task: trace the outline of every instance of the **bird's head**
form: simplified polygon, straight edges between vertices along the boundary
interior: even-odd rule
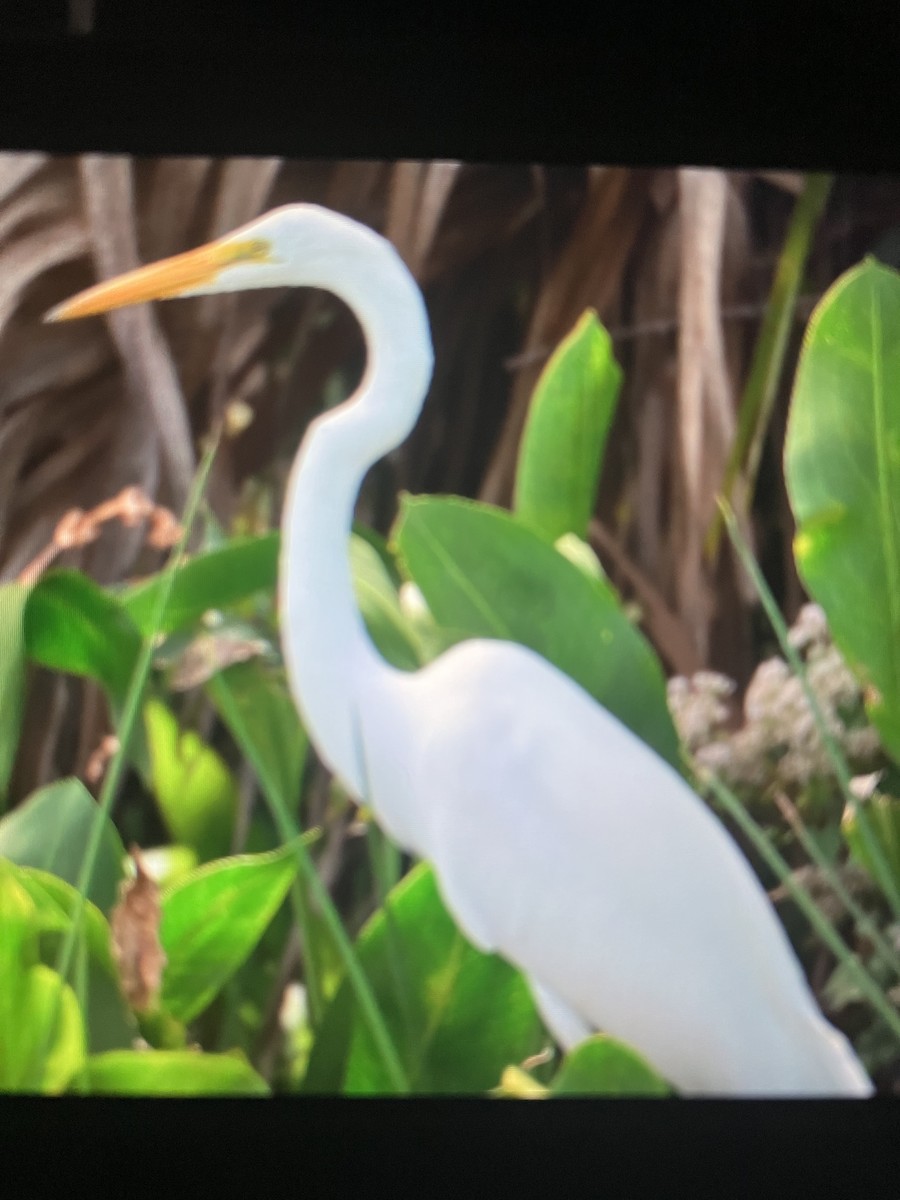
[[[95,315],[117,308],[148,301],[304,283],[328,286],[336,261],[344,250],[364,251],[366,242],[380,238],[347,219],[313,205],[290,205],[275,209],[229,234],[197,248],[136,269],[90,287],[51,309],[43,319],[53,322]],[[354,229],[351,248],[347,230]]]

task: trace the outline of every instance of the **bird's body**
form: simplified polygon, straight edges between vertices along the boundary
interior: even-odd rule
[[[293,468],[285,506],[279,587],[285,661],[297,706],[322,759],[403,848],[432,862],[447,906],[476,947],[500,953],[527,974],[547,1024],[566,1048],[598,1028],[631,1044],[684,1094],[867,1095],[873,1088],[847,1041],[823,1019],[764,890],[726,831],[677,773],[569,678],[524,646],[481,640],[458,644],[419,672],[405,673],[387,666],[370,643],[354,600],[346,545],[359,483],[369,466],[406,437],[418,416],[432,370],[428,321],[419,291],[392,247],[372,232],[324,210],[298,205],[275,211],[194,255],[179,256],[167,287],[162,264],[92,290],[54,314],[76,316],[138,299],[287,284],[327,287],[348,303],[364,328],[369,356],[367,374],[352,401],[313,422]]]
[[[402,792],[418,799],[414,826],[385,827],[402,845],[435,864],[442,896],[464,932],[477,948],[501,954],[528,974],[547,1024],[567,1049],[598,1028],[634,1046],[684,1094],[797,1095],[867,1094],[871,1086],[845,1038],[824,1021],[766,895],[728,834],[673,769],[579,687],[529,649],[507,643],[479,640],[459,644],[416,674],[395,672],[387,688],[360,705],[363,745],[376,748],[367,767],[372,798]],[[411,751],[401,765],[376,749],[391,745],[387,731],[400,729]],[[540,706],[521,702],[539,695]]]

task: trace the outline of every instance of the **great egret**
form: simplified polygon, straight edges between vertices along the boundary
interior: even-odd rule
[[[352,399],[312,423],[293,466],[284,509],[279,587],[284,653],[290,684],[303,721],[322,759],[404,849],[433,862],[445,902],[474,946],[501,954],[526,973],[545,1021],[565,1049],[600,1029],[634,1046],[684,1094],[783,1095],[869,1095],[873,1088],[848,1042],[821,1015],[780,923],[753,872],[727,833],[678,773],[572,681],[528,648],[498,641],[474,640],[456,645],[419,672],[403,673],[384,663],[370,642],[354,600],[347,546],[357,491],[367,468],[406,438],[418,418],[433,368],[429,323],[420,292],[392,245],[370,230],[322,208],[299,204],[279,208],[208,245],[99,284],[52,310],[48,319],[75,318],[146,300],[288,285],[329,289],[351,307],[366,337],[367,374]]]

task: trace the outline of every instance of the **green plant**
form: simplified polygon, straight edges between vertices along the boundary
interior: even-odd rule
[[[164,571],[138,585],[102,588],[76,572],[56,571],[0,590],[0,701],[5,712],[20,709],[27,661],[94,679],[104,690],[119,743],[97,802],[78,780],[63,780],[20,802],[0,823],[0,1005],[25,1015],[0,1044],[0,1088],[39,1091],[267,1094],[272,1088],[313,1092],[492,1092],[498,1095],[667,1094],[667,1085],[627,1047],[598,1036],[557,1061],[523,978],[502,960],[476,951],[454,927],[428,866],[404,864],[361,810],[352,821],[339,790],[315,801],[318,773],[281,668],[274,605],[279,536],[207,537],[189,559],[183,555],[212,455],[211,447],[197,480],[180,543]],[[514,513],[450,497],[404,498],[389,541],[360,529],[349,547],[358,602],[375,645],[398,668],[414,670],[457,641],[475,636],[519,640],[562,668],[674,765],[681,760],[662,670],[585,540],[621,376],[603,326],[588,312],[552,358],[537,387],[519,461]],[[140,936],[166,958],[161,977],[129,995],[110,929],[128,894],[127,858],[117,826],[128,813],[139,836],[149,794],[170,841],[139,856],[163,874]],[[757,820],[719,783],[716,792],[801,904],[850,977],[850,996],[873,1003],[889,1026],[889,970],[847,951]],[[896,867],[895,810],[885,802],[869,822],[869,841],[844,822],[851,851],[889,897]],[[366,833],[362,883],[340,906],[325,882],[331,845],[353,846]],[[8,785],[19,729],[8,721],[0,728],[0,787]],[[302,978],[302,1002],[291,1021],[278,1016],[288,982]],[[201,736],[190,716],[200,703],[214,715],[214,737]],[[808,359],[798,378],[792,431],[801,419]],[[881,522],[873,536],[886,551],[897,531]],[[890,733],[890,688],[880,710]],[[859,502],[878,505],[878,489]],[[789,454],[789,485],[798,479]]]

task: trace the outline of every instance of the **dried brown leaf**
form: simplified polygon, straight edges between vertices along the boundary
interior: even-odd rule
[[[676,578],[679,609],[691,623],[698,652],[705,659],[714,611],[713,586],[703,557],[702,537],[714,510],[715,496],[721,481],[735,431],[734,384],[728,366],[722,313],[725,252],[729,232],[741,242],[741,206],[736,204],[727,178],[723,172],[686,169],[679,172],[681,252],[678,353],[678,425],[682,498],[681,531]],[[729,231],[729,208],[732,218]]]
[[[188,248],[191,230],[197,223],[198,205],[214,165],[214,160],[206,157],[185,157],[181,158],[162,158],[152,163],[152,172],[145,190],[136,189],[141,213],[140,234],[141,257],[145,261],[151,261]]]
[[[721,272],[728,184],[724,172],[687,169],[679,172],[681,220],[681,260],[679,310],[679,331],[678,428],[686,499],[690,524],[704,527],[709,517],[712,498],[704,484],[704,440],[717,433],[721,446],[728,448],[734,433],[733,403],[725,363],[721,308]]]
[[[401,162],[396,165],[392,172],[385,236],[392,241],[414,275],[420,275],[425,261],[429,255],[461,166],[458,162],[437,162],[433,163]]]
[[[80,219],[76,217],[67,217],[55,223],[48,229],[41,229],[8,243],[0,252],[0,338],[23,293],[38,276],[52,267],[84,254],[88,244],[88,239]]]
[[[180,656],[169,677],[169,684],[174,691],[186,691],[199,686],[220,671],[234,664],[247,661],[266,653],[268,647],[264,641],[247,637],[232,631],[224,630],[201,634],[194,638]]]
[[[779,171],[759,171],[755,173],[757,177],[764,180],[780,190],[796,197],[802,192],[805,178],[803,172]]]
[[[2,153],[0,157],[0,204],[4,203],[16,190],[32,177],[48,162],[49,156],[43,153]]]
[[[202,236],[204,241],[217,238],[244,224],[263,211],[282,161],[278,158],[266,158],[254,159],[237,158],[225,160],[220,164],[215,191],[211,200],[206,228]],[[221,356],[223,348],[229,344],[234,326],[234,315],[237,298],[233,296],[200,296],[195,302],[196,310],[195,321],[200,325],[216,327],[218,337],[214,353],[217,363],[215,374],[220,375],[222,368]]]
[[[576,224],[540,293],[533,310],[523,353],[557,345],[570,330],[586,308],[593,307],[606,321],[620,289],[625,267],[644,219],[650,179],[646,174],[622,168],[611,168],[592,173],[590,189]],[[524,366],[518,373],[504,427],[480,489],[481,498],[491,503],[506,504],[511,494],[520,437],[540,365]]]
[[[264,210],[266,202],[281,164],[279,157],[249,159],[243,158],[228,159],[222,163],[217,190],[211,208],[206,236],[210,239],[220,237],[250,220]]]
[[[664,321],[673,321],[672,331],[644,333],[632,340],[620,408],[634,414],[635,464],[625,491],[630,495],[630,512],[633,523],[636,562],[647,575],[665,587],[670,575],[668,553],[671,541],[671,498],[669,494],[677,387],[676,314],[679,283],[680,240],[676,171],[658,172],[651,185],[658,214],[647,231],[635,264],[632,321],[636,328],[648,330]]]
[[[88,758],[83,772],[85,781],[89,786],[94,787],[100,783],[112,758],[120,748],[120,741],[115,735],[107,734],[102,737],[98,745]]]
[[[322,201],[325,205],[377,228],[381,228],[384,203],[385,181],[393,169],[389,163],[378,161],[337,162],[331,166]],[[308,166],[303,179],[294,194],[304,196],[315,202],[317,181],[310,180]]]
[[[39,224],[45,226],[54,218],[69,215],[74,207],[75,196],[73,182],[70,175],[55,173],[44,173],[29,187],[22,190],[0,208],[0,244],[7,242],[15,235],[20,234],[22,226]]]
[[[107,313],[108,325],[121,359],[130,394],[136,407],[145,409],[153,417],[153,428],[166,465],[175,506],[181,509],[186,499],[194,467],[192,440],[180,383],[167,345],[150,305]],[[86,207],[99,276],[105,278],[133,268],[139,264],[135,226],[131,162],[123,157],[86,155],[79,161]]]
[[[60,323],[48,326],[39,339],[35,335],[33,322],[24,322],[16,315],[8,325],[2,342],[3,386],[0,395],[0,414],[18,407],[29,398],[52,389],[61,391],[81,385],[97,374],[109,360],[109,342],[97,327]]]
[[[111,948],[118,968],[122,992],[131,1008],[137,1012],[152,1011],[157,1005],[166,959],[159,940],[161,910],[158,886],[148,872],[137,847],[132,845],[130,853],[136,872],[135,879],[123,881],[119,886],[119,901],[110,914]]]
[[[389,192],[388,213],[385,234],[393,243],[408,266],[414,253],[415,232],[413,223],[422,187],[422,178],[427,168],[425,163],[414,161],[405,161],[395,165],[392,171]]]

